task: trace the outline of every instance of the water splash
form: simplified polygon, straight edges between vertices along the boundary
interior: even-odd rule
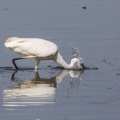
[[[60,44],[64,45],[66,46],[64,47],[66,47],[72,48],[72,52],[71,59],[76,58],[80,59],[79,60],[79,63],[76,65],[74,70],[82,70],[86,69],[86,65],[85,67],[84,62],[82,55],[81,57],[81,52],[78,46],[73,45],[73,43],[69,43],[63,42],[65,41],[59,41]],[[65,44],[63,44],[63,43],[64,43]],[[67,46],[66,45],[67,43]]]
[[[78,58],[82,64],[83,62],[84,64],[84,61],[81,55],[81,54],[80,50],[78,46],[76,47],[71,43],[72,44],[68,44],[72,49],[72,58]]]

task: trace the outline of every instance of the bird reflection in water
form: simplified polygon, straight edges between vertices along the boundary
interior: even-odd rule
[[[55,103],[55,97],[56,89],[59,83],[61,83],[62,80],[65,75],[69,74],[71,78],[71,83],[74,84],[77,77],[78,78],[80,79],[80,71],[75,71],[61,70],[60,73],[53,77],[49,78],[42,78],[40,77],[38,72],[35,72],[35,78],[31,80],[27,81],[25,80],[18,84],[19,85],[14,86],[11,88],[5,89],[3,92],[4,96],[3,101],[3,105],[6,106],[20,106],[35,105],[39,105],[50,104]],[[16,81],[17,77],[16,79],[15,76],[16,72],[12,74],[11,79],[12,81]]]
[[[70,74],[71,82],[70,80],[71,87],[77,87],[78,88],[82,79],[82,75],[83,71],[79,72],[81,71],[69,71],[69,76]]]

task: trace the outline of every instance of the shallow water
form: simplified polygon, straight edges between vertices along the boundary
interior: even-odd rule
[[[104,0],[99,1],[95,0],[91,0],[81,1],[77,0],[73,1],[72,0],[66,1],[62,0],[60,1],[50,0],[52,1],[44,0],[45,1],[39,0],[2,0],[0,4],[0,42],[1,40],[0,49],[0,117],[4,120],[11,120],[15,119],[20,120],[78,120],[103,120],[107,119],[112,120],[119,120],[120,116],[119,112],[120,110],[120,58],[119,54],[120,48],[120,13],[119,15],[120,7],[120,0],[109,0],[109,2]],[[68,63],[73,56],[71,47],[80,49],[80,54],[84,60],[85,64],[90,67],[98,67],[98,70],[86,70],[82,72],[69,71],[57,69],[53,69],[58,65],[51,61],[40,62],[38,74],[34,72],[34,59],[17,61],[17,63],[20,69],[16,74],[13,68],[11,59],[20,56],[4,47],[4,43],[7,38],[12,36],[23,37],[36,37],[50,40],[56,43],[59,47],[60,52]],[[81,8],[86,5],[86,9]]]

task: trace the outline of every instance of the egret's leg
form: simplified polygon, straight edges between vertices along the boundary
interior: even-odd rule
[[[15,68],[15,70],[18,70],[18,68],[15,62],[17,60],[30,58],[35,58],[37,56],[23,56],[25,57],[17,58],[12,59],[12,62]]]
[[[11,60],[13,61],[12,62],[15,68],[15,70],[18,70],[18,68],[15,62],[17,60],[24,59],[26,58],[15,58]]]
[[[16,71],[18,68],[15,62],[16,59],[17,61],[17,58],[13,58],[15,59],[12,59],[12,62],[15,68]]]
[[[40,62],[40,60],[39,59],[35,59],[36,62],[35,67],[35,71],[38,71],[38,66]]]

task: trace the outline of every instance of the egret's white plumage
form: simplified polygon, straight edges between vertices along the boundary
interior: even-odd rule
[[[18,69],[15,63],[15,60],[31,58],[35,58],[36,61],[35,70],[39,69],[38,68],[39,62],[42,60],[53,60],[57,63],[59,64],[66,69],[74,69],[76,66],[78,69],[82,69],[82,67],[80,63],[80,60],[78,58],[74,58],[72,59],[70,64],[67,64],[62,57],[58,51],[58,49],[57,45],[52,42],[42,39],[36,38],[24,38],[10,37],[12,38],[8,38],[5,43],[5,46],[15,52],[20,54],[24,55],[23,57],[19,58],[15,58],[12,60],[14,65],[16,69]]]

